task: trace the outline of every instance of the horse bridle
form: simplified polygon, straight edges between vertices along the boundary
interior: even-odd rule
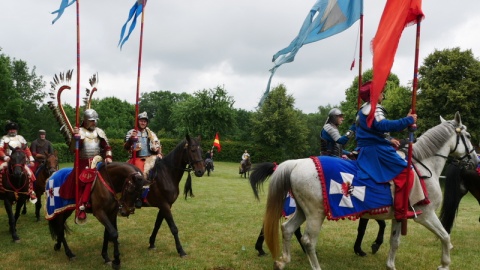
[[[193,170],[194,164],[201,162],[203,162],[205,161],[201,158],[197,160],[191,160],[190,155],[189,156],[187,152],[187,166],[184,170],[184,171],[191,172]],[[187,151],[189,151],[189,144],[187,141],[184,146],[184,149]],[[197,145],[193,145],[192,143],[192,146],[196,146],[198,150],[198,148],[201,146]]]
[[[28,178],[25,167],[26,161],[22,163],[12,164],[8,164],[8,168],[6,171],[5,175],[8,183],[13,190],[4,189],[7,191],[14,192],[16,196],[16,194],[28,194],[28,192],[23,192],[19,191],[21,190],[29,183]],[[24,176],[26,180],[24,182],[22,186],[18,188],[14,186],[11,182],[10,177],[10,175],[13,175],[14,169],[19,166],[22,172],[21,176],[20,177]],[[16,151],[25,153],[25,151],[20,149],[18,150],[14,150]]]
[[[452,163],[460,165],[465,168],[468,169],[472,167],[471,164],[471,153],[475,151],[473,147],[470,151],[468,146],[467,145],[465,136],[462,134],[462,130],[464,130],[464,126],[460,126],[462,127],[454,127],[457,136],[456,139],[456,143],[455,148],[451,152],[455,152],[460,143],[460,139],[463,144],[467,152],[464,156],[457,158],[452,158],[451,161]],[[440,156],[446,159],[450,158],[442,155],[436,154],[436,156]]]

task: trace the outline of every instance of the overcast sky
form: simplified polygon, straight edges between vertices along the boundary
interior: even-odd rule
[[[146,6],[141,77],[141,93],[163,90],[179,93],[186,92],[191,94],[195,91],[223,86],[236,102],[233,107],[253,111],[266,88],[273,54],[289,45],[298,32],[308,12],[316,0],[181,0],[171,1],[149,0]],[[81,68],[80,81],[82,98],[90,76],[99,72],[99,90],[93,97],[100,98],[112,96],[134,103],[136,92],[140,21],[121,52],[117,46],[122,27],[135,0],[80,0],[80,50]],[[17,0],[2,2],[2,11],[0,17],[0,46],[4,54],[27,62],[30,67],[35,66],[37,75],[41,75],[46,82],[50,82],[54,74],[76,68],[76,9],[75,4],[66,9],[62,17],[52,26],[51,22],[56,16],[49,13],[59,8],[60,0]],[[298,53],[294,62],[285,64],[278,69],[272,81],[272,87],[282,82],[296,101],[296,107],[306,113],[316,113],[318,106],[335,105],[345,99],[345,92],[358,72],[358,53],[355,49],[359,26],[359,22],[338,35],[304,46]],[[422,0],[425,19],[421,25],[420,62],[436,49],[459,47],[463,50],[471,49],[477,58],[480,54],[479,30],[480,26],[480,1]],[[407,85],[413,78],[414,47],[416,26],[405,28],[392,70],[399,77],[402,85]],[[369,44],[375,34],[386,0],[364,0],[364,31],[363,70],[371,68],[372,56]],[[75,91],[64,93],[64,100],[74,105]],[[355,56],[357,65],[351,72],[350,64]]]

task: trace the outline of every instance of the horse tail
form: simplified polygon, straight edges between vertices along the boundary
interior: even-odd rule
[[[70,211],[70,214],[66,215],[67,214],[63,212],[58,214],[52,219],[48,220],[49,228],[50,233],[53,240],[58,240],[59,232],[62,231],[61,226],[63,226],[63,229],[64,233],[70,233],[71,231],[66,221],[66,220],[70,215],[72,211]]]
[[[265,241],[274,259],[278,258],[280,251],[279,232],[280,218],[282,217],[283,205],[288,192],[291,188],[291,183],[290,179],[291,173],[294,168],[296,163],[293,161],[286,161],[278,166],[273,174],[270,182],[264,219],[264,231]]]
[[[192,182],[190,173],[188,173],[187,179],[184,186],[184,196],[186,201],[187,197],[187,196],[194,197],[193,192],[192,186]]]
[[[446,231],[450,234],[458,209],[459,203],[461,199],[466,192],[463,195],[460,186],[462,181],[461,176],[463,169],[454,164],[448,164],[445,170],[445,177],[444,198],[442,204],[440,214],[440,220],[442,224]]]
[[[270,175],[272,175],[276,166],[276,164],[271,162],[263,162],[265,163],[260,163],[255,165],[251,174],[250,175],[249,179],[252,189],[257,200],[259,200],[258,191],[259,189]]]

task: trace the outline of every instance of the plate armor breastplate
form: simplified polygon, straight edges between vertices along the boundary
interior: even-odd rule
[[[150,156],[149,146],[148,141],[148,135],[146,131],[144,131],[139,133],[138,142],[139,142],[141,146],[141,150],[138,151],[138,157],[145,157]]]
[[[97,155],[100,155],[100,139],[96,131],[90,131],[83,129],[81,129],[80,134],[81,132],[81,137],[83,140],[83,146],[81,150],[80,148],[80,158],[84,159],[87,158],[92,158]]]

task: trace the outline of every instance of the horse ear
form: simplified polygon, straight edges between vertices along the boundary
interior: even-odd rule
[[[186,136],[186,140],[189,141],[191,140],[189,135],[187,132]]]
[[[441,115],[440,118],[441,123],[447,122],[446,121]]]
[[[462,125],[461,116],[460,118],[460,113],[457,111],[455,115],[455,120],[458,124],[460,126]]]

